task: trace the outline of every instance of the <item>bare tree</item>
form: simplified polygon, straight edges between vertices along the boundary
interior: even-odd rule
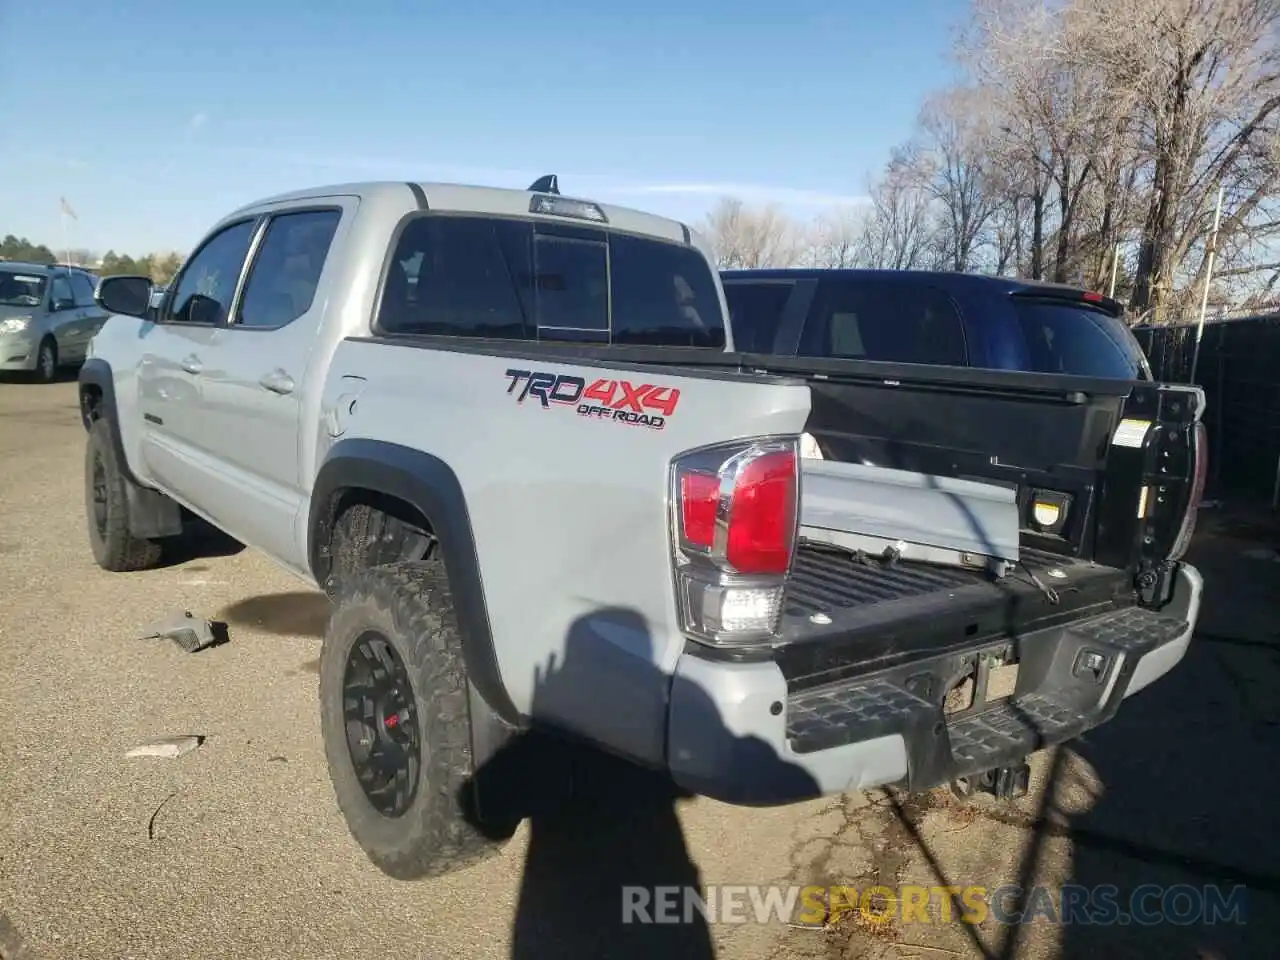
[[[740,198],[726,197],[721,199],[708,215],[703,228],[716,254],[717,264],[721,269],[783,267],[795,264],[803,244],[801,233],[796,224],[774,205],[755,210],[748,209]]]
[[[884,174],[871,190],[871,210],[859,243],[858,259],[868,267],[882,269],[924,269],[937,265],[937,248],[930,194],[920,169],[918,159],[909,148],[897,148]]]
[[[867,213],[859,208],[843,207],[817,217],[809,227],[805,249],[801,259],[803,265],[827,269],[856,267],[862,265],[859,261],[860,243],[867,225]]]
[[[1073,0],[1081,23],[1087,23],[1092,40],[1086,56],[1104,65],[1113,82],[1126,84],[1134,99],[1149,160],[1133,306],[1161,320],[1178,280],[1202,282],[1208,264],[1203,245],[1211,226],[1213,203],[1220,186],[1230,197],[1222,221],[1221,244],[1237,252],[1280,229],[1273,203],[1280,183],[1280,160],[1275,147],[1280,113],[1280,5],[1274,0],[1137,0],[1125,7],[1096,0]],[[1200,245],[1199,267],[1190,273],[1183,268],[1184,259]]]
[[[943,225],[938,238],[952,270],[963,271],[970,269],[982,233],[994,213],[997,200],[992,191],[990,114],[985,108],[982,93],[966,86],[939,93],[926,102],[919,119],[922,171],[929,195],[938,203]]]

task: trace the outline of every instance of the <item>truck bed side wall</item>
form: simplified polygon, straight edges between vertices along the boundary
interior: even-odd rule
[[[662,761],[668,685],[684,642],[675,619],[666,495],[670,459],[691,448],[742,437],[799,433],[809,413],[809,389],[804,385],[722,372],[683,376],[660,370],[629,370],[526,356],[501,356],[365,341],[346,341],[338,349],[328,378],[331,385],[345,375],[370,377],[343,437],[389,441],[436,456],[454,471],[465,496],[501,679],[518,711],[582,731],[640,760]],[[507,370],[579,377],[587,386],[602,378],[679,389],[679,400],[661,429],[580,415],[578,402],[543,404],[534,394],[518,399],[527,381],[509,376]],[[571,382],[557,394],[572,396]]]

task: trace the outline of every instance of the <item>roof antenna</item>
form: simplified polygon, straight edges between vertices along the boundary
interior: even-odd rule
[[[537,179],[528,189],[529,192],[543,193],[559,195],[558,182],[558,177],[554,174],[550,174]]]

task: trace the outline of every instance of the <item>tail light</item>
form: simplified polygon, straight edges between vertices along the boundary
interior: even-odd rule
[[[672,466],[671,518],[677,601],[684,631],[696,639],[721,646],[757,643],[775,636],[786,578],[791,566],[797,536],[799,512],[799,456],[796,438],[749,441],[699,449],[677,459]]]
[[[1190,545],[1197,521],[1198,511],[1205,487],[1208,465],[1208,450],[1206,426],[1200,421],[1196,421],[1194,428],[1193,453],[1194,460],[1190,487],[1186,507],[1179,531],[1173,547],[1168,556],[1168,560],[1177,560],[1184,556]]]

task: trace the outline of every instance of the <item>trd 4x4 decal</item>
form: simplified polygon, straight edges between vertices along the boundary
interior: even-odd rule
[[[659,429],[664,428],[667,418],[674,414],[680,397],[680,389],[654,384],[634,385],[628,380],[597,379],[589,384],[583,377],[549,372],[508,369],[505,374],[509,381],[507,394],[518,393],[516,399],[519,404],[530,398],[536,399],[544,409],[553,405],[574,406],[579,416]]]

